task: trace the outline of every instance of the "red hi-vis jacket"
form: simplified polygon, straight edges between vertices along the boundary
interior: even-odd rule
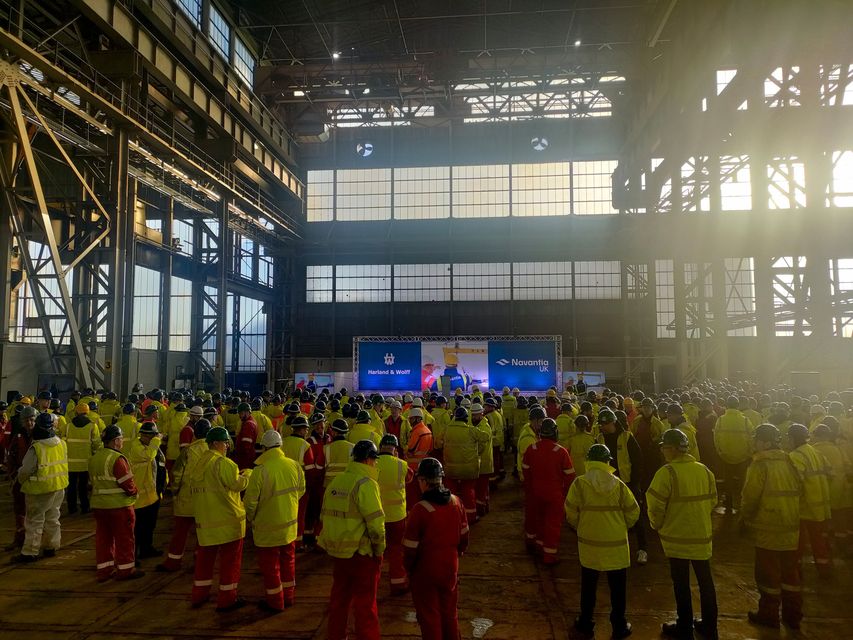
[[[444,488],[427,490],[423,495],[423,499],[412,507],[407,516],[405,536],[403,540],[404,554],[404,565],[412,580],[424,583],[451,588],[456,584],[458,571],[458,558],[468,547],[469,530],[465,511],[460,499]]]
[[[528,447],[524,454],[522,466],[525,482],[525,489],[539,496],[544,500],[563,501],[576,475],[570,455],[567,450],[555,441],[546,439],[537,442]]]
[[[242,422],[236,440],[235,445],[234,460],[237,464],[240,470],[253,467],[256,455],[255,450],[255,444],[258,434],[258,427],[254,419],[250,418]]]

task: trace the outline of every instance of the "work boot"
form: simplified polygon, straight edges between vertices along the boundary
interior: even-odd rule
[[[632,635],[632,623],[626,623],[625,626],[620,629],[614,629],[612,635],[612,640],[619,640],[628,637]]]
[[[51,558],[55,557],[56,553],[56,549],[44,549],[43,552],[43,556],[46,558]]]
[[[750,623],[758,626],[762,626],[775,629],[779,629],[780,624],[778,618],[774,620],[768,617],[764,616],[758,611],[748,611],[748,619]]]
[[[222,607],[218,606],[216,607],[215,611],[221,613],[225,613],[235,611],[240,609],[247,605],[247,601],[242,598],[238,597],[235,601],[228,605]]]
[[[706,640],[718,640],[718,632],[715,624],[712,628],[711,623],[707,623],[701,619],[694,619],[693,626],[696,632]]]
[[[666,622],[661,625],[661,634],[663,637],[672,638],[679,640],[693,640],[693,630],[692,626],[687,628],[675,621],[671,622]]]
[[[274,614],[282,613],[284,609],[279,609],[271,605],[265,600],[260,600],[258,603],[258,608],[265,613]]]
[[[38,557],[21,553],[11,558],[11,563],[14,564],[32,563],[37,561]]]
[[[594,623],[590,623],[586,624],[581,622],[580,619],[576,619],[573,628],[573,638],[580,640],[594,640]]]
[[[150,548],[141,550],[137,557],[137,558],[142,559],[147,559],[151,558],[160,557],[163,555],[163,551],[152,547]]]
[[[130,573],[120,576],[116,576],[116,580],[122,581],[127,580],[133,580],[138,579],[144,577],[145,572],[143,571],[136,570]]]

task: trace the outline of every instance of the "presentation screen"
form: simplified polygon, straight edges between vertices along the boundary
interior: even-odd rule
[[[551,336],[514,338],[444,337],[406,340],[392,338],[364,337],[354,339],[354,384],[360,391],[405,391],[429,390],[447,395],[459,388],[468,393],[475,385],[482,389],[510,387],[528,391],[541,390],[557,385],[562,379],[559,364],[560,338]]]

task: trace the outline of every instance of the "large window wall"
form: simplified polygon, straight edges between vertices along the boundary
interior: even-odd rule
[[[307,174],[307,217],[309,222],[436,219],[447,218],[479,218],[617,214],[611,203],[611,175],[617,164],[615,159],[543,163],[472,165],[368,169],[313,170]]]

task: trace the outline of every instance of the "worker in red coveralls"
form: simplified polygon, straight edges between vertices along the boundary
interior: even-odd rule
[[[541,554],[544,564],[554,564],[558,562],[557,554],[564,514],[564,502],[570,486],[576,475],[571,458],[567,450],[557,443],[558,432],[556,422],[550,418],[545,418],[540,428],[540,440],[529,446],[525,452],[522,467],[524,471],[525,492],[526,498],[533,501],[533,505],[535,542]]]
[[[305,510],[305,516],[303,536],[306,550],[312,550],[316,544],[316,538],[322,525],[320,518],[324,491],[325,461],[325,446],[331,442],[331,436],[327,432],[325,414],[316,411],[310,418],[311,432],[307,440],[313,459],[314,468],[305,473],[306,479],[307,504]]]
[[[414,472],[405,461],[398,458],[399,442],[393,434],[387,434],[381,439],[379,456],[376,463],[382,506],[385,516],[386,555],[388,560],[391,591],[392,596],[401,595],[407,592],[409,587],[407,575],[403,565],[403,552],[402,541],[405,533],[407,508],[406,497],[406,485],[413,481]]]
[[[401,440],[403,418],[402,413],[402,404],[394,399],[389,404],[391,415],[386,418],[384,422],[385,429],[385,433],[393,435],[399,440]]]
[[[119,580],[134,579],[143,576],[144,572],[135,569],[135,538],[134,534],[135,518],[134,504],[138,493],[128,459],[121,453],[123,435],[119,426],[111,425],[104,429],[102,436],[103,447],[96,452],[89,461],[89,474],[92,481],[91,505],[96,523],[95,537],[97,578],[98,582],[104,582],[113,577]]]
[[[307,478],[309,474],[315,474],[316,467],[311,446],[306,439],[309,427],[307,418],[301,415],[294,418],[291,424],[291,434],[283,439],[282,449],[286,457],[300,464]],[[305,543],[303,539],[308,502],[308,492],[305,492],[299,500],[298,519],[298,537],[296,543],[296,550],[301,553],[304,549]]]
[[[434,458],[424,458],[418,466],[417,479],[423,499],[412,507],[408,515],[404,541],[404,565],[409,575],[413,601],[423,640],[458,640],[460,636],[457,607],[458,597],[458,571],[459,557],[467,550],[469,529],[464,507],[460,499],[443,486],[444,471],[440,462]]]
[[[25,541],[25,527],[26,509],[25,496],[17,479],[18,472],[23,462],[24,457],[32,444],[32,431],[35,425],[37,411],[31,406],[18,405],[21,410],[8,422],[12,425],[7,443],[6,460],[6,470],[12,482],[12,492],[13,512],[15,519],[15,533],[13,541],[5,547],[5,551],[20,550]]]
[[[237,407],[238,414],[241,422],[236,437],[234,460],[240,470],[253,468],[254,462],[256,456],[255,449],[255,445],[258,435],[258,427],[251,412],[251,408],[248,403],[242,402]]]

